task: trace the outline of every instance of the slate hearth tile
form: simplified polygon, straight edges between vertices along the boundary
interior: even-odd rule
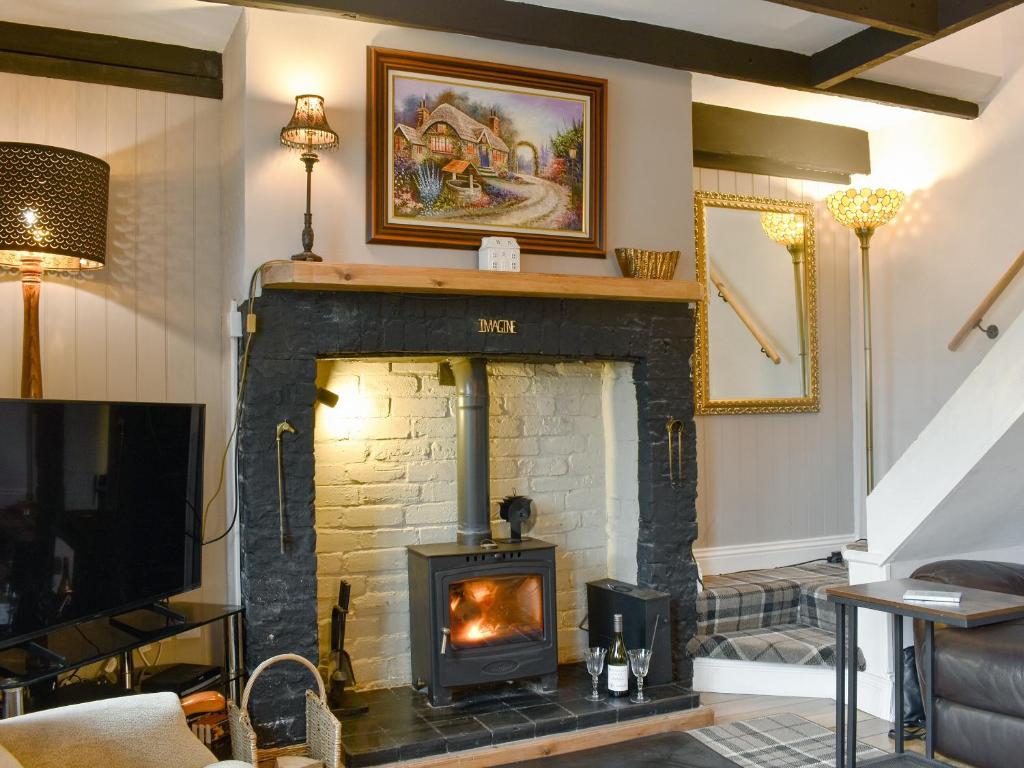
[[[541,705],[550,703],[548,698],[538,692],[530,690],[508,690],[502,697],[502,701],[509,707],[517,710],[527,707]]]
[[[496,745],[510,741],[532,737],[535,732],[535,724],[523,715],[513,710],[506,710],[498,712],[493,712],[477,716],[477,720],[490,730],[492,734],[492,743]]]
[[[577,717],[567,709],[557,704],[549,703],[522,708],[517,710],[535,723],[535,735],[539,736],[575,730],[577,726]]]
[[[581,729],[615,723],[618,719],[616,710],[605,702],[591,702],[584,699],[559,702],[561,706],[577,716],[577,727]]]
[[[492,744],[492,732],[476,719],[467,717],[457,719],[432,723],[435,729],[446,739],[448,752],[453,752],[472,749]]]
[[[409,760],[447,752],[447,744],[443,735],[430,725],[424,724],[417,728],[392,732],[390,735],[398,742],[401,760]]]
[[[651,700],[642,704],[634,704],[627,701],[628,705],[619,710],[619,722],[623,721],[689,709],[691,705],[689,698],[683,695],[672,695],[675,693],[674,686],[666,685],[645,689],[645,693]]]
[[[378,719],[365,715],[360,719],[339,720],[342,724],[342,730],[345,735],[352,734],[383,733],[387,730],[382,722]]]
[[[382,765],[399,759],[399,750],[397,742],[388,734],[378,733],[354,734],[346,736],[343,728],[343,737],[342,742],[346,768],[365,768],[369,766]]]
[[[352,692],[346,692],[342,702],[346,708],[355,708],[361,706],[368,706],[371,712],[375,711],[381,705],[392,706],[396,697],[391,689],[375,689],[366,691]],[[341,722],[365,718],[367,713],[353,713],[342,716],[336,714]]]
[[[417,710],[418,714],[429,722],[453,719],[466,716],[474,716],[497,712],[506,711],[510,709],[501,699],[487,699],[485,700],[469,700],[458,702],[450,706],[438,708],[426,708]]]

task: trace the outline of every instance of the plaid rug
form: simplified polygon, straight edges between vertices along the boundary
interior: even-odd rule
[[[742,768],[833,768],[835,764],[835,736],[833,732],[794,714],[781,714],[720,726],[713,726],[687,732],[703,744]],[[883,756],[885,752],[858,742],[857,761]]]

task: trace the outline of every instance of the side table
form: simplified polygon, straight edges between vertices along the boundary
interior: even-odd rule
[[[906,578],[859,585],[829,587],[827,591],[828,599],[836,605],[836,768],[856,768],[857,688],[857,608],[865,608],[890,614],[893,618],[895,729],[895,753],[863,762],[863,766],[944,766],[934,759],[935,715],[934,623],[939,622],[955,628],[971,628],[1024,618],[1024,597],[951,585],[939,585],[929,581]],[[903,618],[921,619],[926,623],[925,656],[923,660],[927,730],[924,756],[904,751],[902,674]],[[950,590],[962,592],[960,604],[908,602],[902,596],[909,589],[922,590]],[[849,699],[844,718],[845,699],[844,676],[848,678]]]

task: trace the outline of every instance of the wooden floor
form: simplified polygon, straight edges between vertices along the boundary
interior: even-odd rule
[[[828,699],[705,693],[701,693],[701,703],[711,707],[715,713],[715,724],[719,725],[738,720],[748,720],[761,716],[776,713],[794,713],[834,731],[835,727],[835,711],[834,702]],[[858,741],[892,753],[895,747],[894,742],[887,737],[892,724],[861,711],[858,716],[857,736]],[[923,741],[911,741],[906,744],[907,751],[923,752]],[[937,757],[947,765],[971,768],[965,764]]]

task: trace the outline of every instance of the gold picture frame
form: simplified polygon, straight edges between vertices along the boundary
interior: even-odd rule
[[[806,413],[820,411],[819,368],[819,348],[817,322],[817,279],[814,216],[814,204],[758,197],[696,191],[694,198],[696,249],[696,279],[701,286],[709,286],[707,207],[717,207],[762,212],[795,213],[804,215],[804,285],[808,365],[805,395],[800,397],[729,399],[710,399],[709,302],[715,291],[713,285],[708,291],[708,301],[698,303],[694,354],[692,363],[694,387],[695,411],[696,415]]]

